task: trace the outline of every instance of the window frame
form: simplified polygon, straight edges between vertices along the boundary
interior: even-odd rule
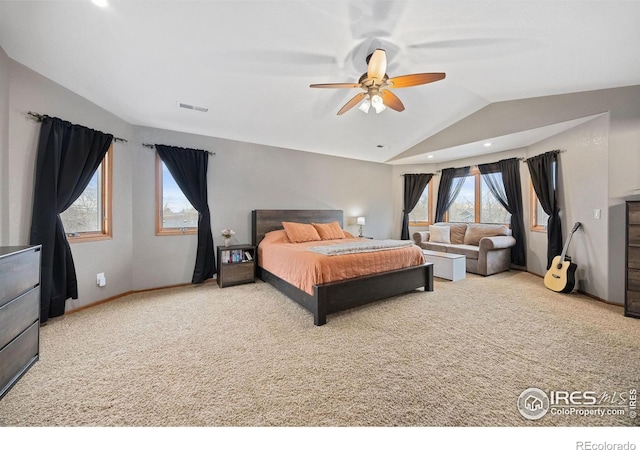
[[[102,231],[82,232],[77,232],[65,233],[69,243],[77,243],[94,241],[112,239],[113,235],[112,224],[112,201],[113,149],[113,142],[105,155],[99,169],[101,172],[101,183],[102,227]]]
[[[540,203],[532,183],[530,180],[530,219],[531,217],[530,230],[536,232],[547,233],[547,226],[538,224],[538,206]]]
[[[530,219],[531,221],[530,226],[530,230],[533,231],[545,233],[547,232],[547,227],[542,225],[538,225],[538,210],[539,200],[534,188],[532,180],[530,178]],[[557,188],[556,184],[557,178],[557,161],[554,161],[552,165],[554,188],[555,190]]]
[[[428,221],[413,221],[409,218],[409,227],[425,227],[431,225],[433,222],[434,207],[433,202],[434,195],[433,188],[433,177],[428,183],[425,189],[428,189]],[[424,194],[424,189],[422,195]]]
[[[481,202],[481,173],[476,165],[470,169],[468,174],[464,177],[475,177],[474,182],[475,189],[474,194],[474,222],[461,222],[464,223],[474,223],[481,224],[486,222],[480,222],[481,210],[482,207]],[[445,213],[443,220],[447,222],[449,221],[449,213],[448,209]],[[488,224],[505,225],[510,227],[510,223],[487,223]]]
[[[163,189],[162,160],[156,151],[156,211],[155,215],[156,219],[156,236],[197,235],[198,227],[166,228],[163,227],[163,217],[162,213],[163,209]]]

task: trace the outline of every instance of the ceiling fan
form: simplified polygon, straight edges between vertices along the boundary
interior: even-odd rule
[[[364,100],[359,109],[367,113],[372,105],[377,114],[381,112],[387,107],[400,112],[406,109],[401,101],[389,88],[402,88],[425,84],[445,79],[445,73],[422,73],[405,75],[389,78],[386,73],[387,63],[385,50],[379,48],[367,57],[367,72],[362,75],[357,83],[337,83],[311,84],[310,88],[361,88],[364,92],[359,93],[350,100],[338,111],[338,115],[343,114],[352,108],[361,101]]]

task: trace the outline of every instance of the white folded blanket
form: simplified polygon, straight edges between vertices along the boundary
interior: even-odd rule
[[[415,244],[410,240],[393,240],[389,239],[385,240],[368,240],[364,241],[353,241],[345,243],[320,246],[314,246],[308,247],[308,250],[313,252],[330,256],[356,253],[369,252],[392,249],[407,247]]]

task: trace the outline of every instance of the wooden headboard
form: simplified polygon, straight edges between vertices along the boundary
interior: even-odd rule
[[[259,245],[266,233],[283,228],[282,221],[301,223],[328,223],[336,221],[343,227],[343,210],[252,210],[252,245]]]

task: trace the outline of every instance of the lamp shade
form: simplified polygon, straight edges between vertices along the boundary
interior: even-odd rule
[[[365,217],[357,217],[357,219],[356,224],[359,225],[365,225]]]

